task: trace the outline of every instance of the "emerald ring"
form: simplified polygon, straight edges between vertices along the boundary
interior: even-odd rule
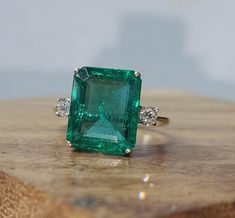
[[[140,106],[141,83],[142,82],[140,73],[132,70],[112,69],[92,67],[83,67],[74,70],[73,85],[72,87],[71,98],[61,98],[57,99],[57,103],[55,108],[57,117],[68,117],[68,122],[66,138],[71,146],[76,150],[90,152],[99,152],[107,154],[123,156],[128,155],[132,152],[135,146],[136,142],[137,129],[138,123],[148,126],[161,126],[169,123],[169,119],[165,117],[158,117],[159,108],[150,106]]]

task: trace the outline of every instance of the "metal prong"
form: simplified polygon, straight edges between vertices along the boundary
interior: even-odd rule
[[[76,68],[75,70],[74,68],[74,72],[75,74],[79,72],[80,68]]]
[[[151,124],[152,126],[156,126],[157,124],[154,120]]]
[[[72,143],[71,145],[70,141],[67,141],[68,145],[71,147],[72,147]]]
[[[141,73],[137,71],[136,70],[134,74],[135,76],[136,77],[141,77]]]
[[[126,149],[125,152],[127,154],[129,154],[133,151],[130,149]]]
[[[55,114],[60,117],[61,117],[58,111],[56,111]],[[56,110],[56,107],[53,109]]]
[[[61,98],[57,98],[56,102],[57,100],[57,104],[58,103],[62,102],[66,100],[66,98],[62,97]]]
[[[157,113],[161,111],[160,110],[159,108],[155,108],[155,110]]]

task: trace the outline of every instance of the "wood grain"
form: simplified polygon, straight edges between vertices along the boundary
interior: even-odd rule
[[[94,154],[73,152],[67,145],[65,135],[67,120],[58,118],[54,114],[52,108],[55,103],[54,98],[5,101],[1,101],[0,114],[0,170],[14,177],[16,183],[20,182],[24,187],[31,186],[42,191],[46,198],[60,200],[58,204],[75,209],[77,214],[83,216],[89,216],[89,212],[95,217],[160,217],[175,214],[179,217],[186,217],[184,211],[196,211],[205,208],[222,208],[223,214],[226,212],[231,215],[234,211],[235,189],[235,104],[206,98],[170,92],[146,92],[142,97],[142,105],[159,105],[161,109],[161,115],[171,117],[171,123],[168,127],[156,128],[147,128],[139,127],[137,147],[130,157],[117,157]],[[1,183],[0,190],[1,198],[0,217],[6,207],[2,190],[7,187]],[[14,185],[9,190],[13,189],[16,196],[18,191]],[[214,217],[210,215],[205,216],[200,217]],[[30,198],[34,199],[34,193]]]
[[[37,190],[29,185],[26,185],[12,177],[9,176],[4,173],[0,172],[0,217],[21,217],[28,218],[26,217],[42,218],[40,217],[53,218],[62,217],[75,218],[79,216],[81,218],[86,218],[91,217],[93,215],[83,209],[79,209],[63,203],[55,199],[51,198],[44,193]]]

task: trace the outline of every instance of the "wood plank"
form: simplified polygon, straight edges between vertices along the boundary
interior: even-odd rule
[[[74,218],[78,217],[84,218],[93,217],[91,214],[83,209],[79,209],[63,203],[46,195],[46,194],[42,192],[37,190],[29,185],[26,185],[14,178],[9,176],[4,173],[0,172],[0,218],[9,217],[22,217],[26,218],[29,217],[40,218],[44,217],[53,218],[63,217]]]
[[[52,98],[8,101],[2,101],[0,109],[0,170],[14,177],[43,191],[46,195],[69,204],[78,209],[82,208],[97,217],[158,217],[182,211],[189,210],[223,202],[234,202],[235,195],[235,104],[206,98],[170,92],[145,92],[142,98],[143,105],[159,105],[161,109],[161,115],[171,117],[171,123],[168,127],[160,128],[146,128],[140,127],[138,133],[138,144],[131,157],[117,157],[93,154],[73,152],[66,144],[65,135],[67,120],[58,118],[54,114],[52,108],[56,102]]]

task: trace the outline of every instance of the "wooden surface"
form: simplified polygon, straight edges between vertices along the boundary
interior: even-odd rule
[[[19,214],[25,214],[29,217],[34,212],[42,217],[90,217],[159,217],[170,215],[170,217],[214,217],[215,212],[223,217],[234,217],[235,183],[235,104],[200,97],[184,95],[179,93],[149,92],[142,96],[142,105],[159,105],[161,109],[161,115],[171,117],[171,122],[168,127],[160,128],[139,128],[137,146],[131,157],[117,157],[93,154],[73,152],[67,145],[65,138],[67,120],[58,118],[54,114],[52,109],[55,103],[53,98],[9,101],[1,102],[0,113],[0,217],[8,217],[11,213],[15,217],[23,217]],[[14,210],[19,207],[23,210]],[[53,212],[52,208],[57,208]]]
[[[0,171],[0,218],[7,217],[32,217],[36,218],[47,217],[45,218],[58,217],[75,218],[79,215],[80,218],[84,218],[93,217],[92,214],[85,210],[73,207],[71,205],[65,204],[59,201],[48,196],[44,193],[35,189],[29,185],[24,184],[16,179],[7,175]]]

